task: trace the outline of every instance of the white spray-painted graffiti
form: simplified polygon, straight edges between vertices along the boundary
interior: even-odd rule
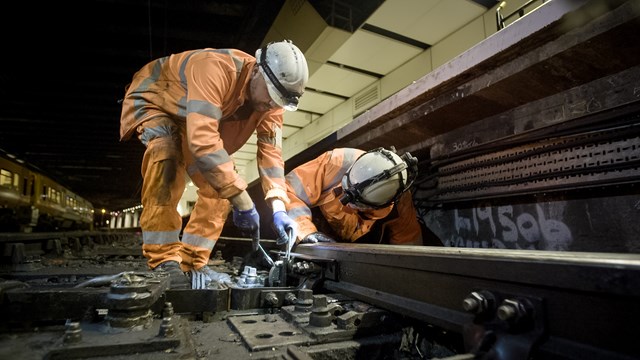
[[[562,221],[548,218],[540,204],[534,204],[527,206],[518,204],[515,209],[512,205],[493,207],[487,206],[468,209],[453,209],[453,231],[443,239],[445,246],[454,247],[494,248],[521,249],[552,250],[564,251],[568,249],[573,240],[569,227]]]

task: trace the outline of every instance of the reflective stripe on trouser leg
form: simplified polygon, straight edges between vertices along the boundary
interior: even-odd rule
[[[211,240],[206,238],[203,238],[197,235],[185,232],[182,237],[182,247],[181,251],[182,263],[182,270],[187,271],[191,269],[199,269],[207,264],[209,258],[213,248],[215,245],[215,240]]]
[[[177,205],[182,195],[185,183],[184,174],[184,164],[181,157],[179,134],[174,133],[169,136],[155,137],[148,142],[144,156],[142,166],[143,185],[142,190],[142,199],[143,209],[140,219],[140,224],[143,234],[143,254],[148,260],[149,267],[153,269],[162,262],[173,260],[181,263],[180,250],[182,246],[178,236],[182,225],[182,220],[177,210]],[[142,127],[163,121],[173,123],[167,118],[163,118],[145,123]]]
[[[173,260],[179,263],[181,262],[180,252],[182,245],[178,239],[180,230],[170,231],[153,231],[143,230],[143,244],[142,248],[143,254],[148,260],[148,264],[150,268],[154,268],[161,263],[165,261]],[[158,240],[164,238],[164,242]]]
[[[198,269],[207,264],[211,253],[221,233],[230,210],[230,203],[228,200],[219,198],[217,193],[204,179],[200,173],[191,174],[191,179],[198,188],[198,196],[188,222],[184,230],[183,238],[183,248],[181,254],[183,258],[183,264],[190,263],[194,269]]]

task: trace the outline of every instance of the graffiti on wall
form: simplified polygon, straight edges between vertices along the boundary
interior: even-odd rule
[[[558,204],[549,205],[537,203],[524,205],[482,206],[471,208],[445,210],[438,210],[430,213],[425,220],[427,226],[439,236],[445,246],[456,247],[493,248],[567,251],[573,240],[571,230],[558,215]]]

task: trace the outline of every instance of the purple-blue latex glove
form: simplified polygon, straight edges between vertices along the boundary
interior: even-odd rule
[[[277,239],[276,244],[280,245],[288,243],[295,241],[296,235],[297,223],[292,219],[288,215],[285,211],[278,211],[273,214],[273,221],[276,233],[277,233]],[[291,238],[288,236],[291,235]]]
[[[256,209],[254,204],[252,208],[248,210],[239,210],[234,207],[233,210],[233,221],[236,226],[240,229],[244,236],[250,236],[254,240],[260,239],[260,218],[259,214]]]

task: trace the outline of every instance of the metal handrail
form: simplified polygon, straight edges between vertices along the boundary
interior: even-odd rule
[[[505,22],[509,19],[517,14],[521,17],[525,15],[525,9],[539,0],[529,0],[515,11],[508,15],[506,17],[502,15],[501,11],[506,5],[507,1],[502,1],[496,10],[496,17],[497,29],[498,31],[505,28]],[[542,0],[543,5],[547,0]]]

